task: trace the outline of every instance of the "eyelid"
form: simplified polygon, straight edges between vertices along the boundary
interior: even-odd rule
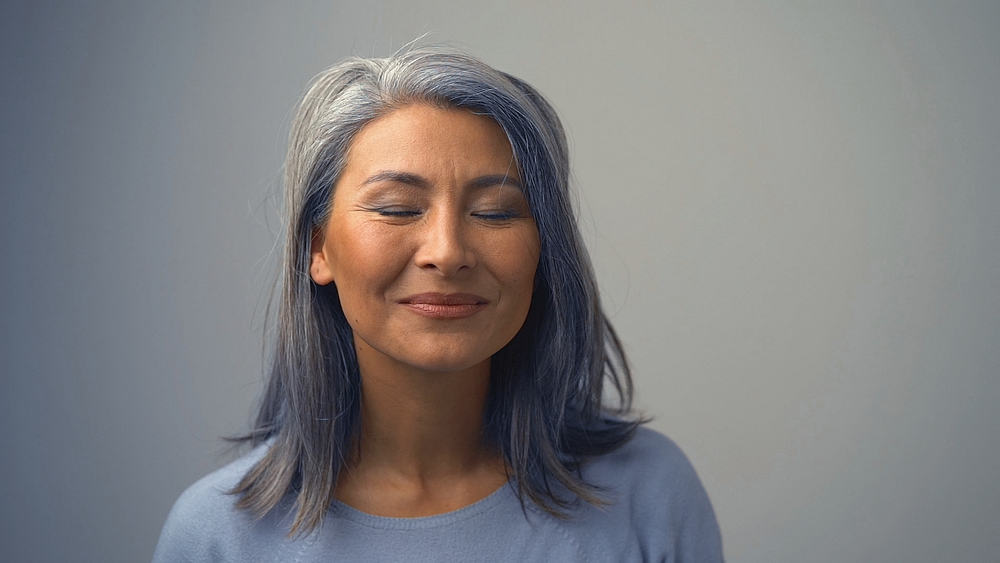
[[[483,219],[492,220],[509,220],[522,217],[522,213],[513,209],[491,209],[493,210],[488,210],[473,212],[472,216]]]
[[[471,215],[477,218],[491,220],[509,220],[522,217],[521,213],[515,210],[500,209],[496,210],[491,210],[472,212]],[[423,213],[421,210],[406,208],[401,208],[388,207],[384,208],[377,208],[371,210],[382,216],[389,217],[416,217]]]
[[[396,205],[386,205],[388,206],[372,207],[365,210],[376,213],[381,216],[388,217],[415,217],[422,213],[421,210],[411,207]]]

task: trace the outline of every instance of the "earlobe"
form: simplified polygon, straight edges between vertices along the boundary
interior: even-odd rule
[[[318,285],[327,285],[333,281],[333,277],[331,265],[327,258],[323,243],[324,239],[323,234],[321,229],[316,229],[313,234],[311,245],[309,274],[313,281]]]

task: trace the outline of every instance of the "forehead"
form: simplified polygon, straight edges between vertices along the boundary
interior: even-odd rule
[[[387,169],[400,170],[424,174],[467,174],[506,173],[517,178],[518,172],[510,143],[504,131],[492,118],[464,109],[438,107],[420,103],[415,103],[398,108],[366,124],[355,136],[350,145],[344,176],[371,173]]]

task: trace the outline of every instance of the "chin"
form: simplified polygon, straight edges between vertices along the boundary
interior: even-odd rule
[[[413,335],[405,341],[396,340],[392,342],[385,342],[385,346],[378,346],[376,342],[362,340],[364,346],[370,353],[374,353],[373,359],[378,357],[401,366],[430,373],[455,373],[477,368],[486,364],[487,369],[494,353],[502,347],[492,340],[485,342],[480,338],[469,338],[469,335],[436,335]]]

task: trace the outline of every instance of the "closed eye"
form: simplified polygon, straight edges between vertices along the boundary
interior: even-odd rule
[[[415,217],[422,213],[418,210],[404,208],[388,207],[386,208],[379,208],[371,210],[378,213],[379,215],[387,217]]]
[[[510,210],[497,210],[495,211],[485,211],[472,213],[472,216],[482,219],[494,221],[501,221],[510,220],[521,216],[518,212]]]

